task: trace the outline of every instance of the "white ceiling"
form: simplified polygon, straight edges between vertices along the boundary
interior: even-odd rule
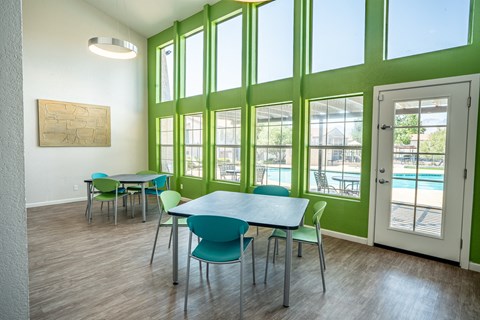
[[[214,4],[220,0],[84,0],[108,15],[118,20],[140,34],[148,38],[173,25],[173,21],[182,20],[202,10],[204,4]]]

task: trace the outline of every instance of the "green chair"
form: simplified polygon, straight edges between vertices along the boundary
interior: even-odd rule
[[[95,197],[94,195],[93,200],[104,202],[114,201],[114,213],[115,225],[117,225],[117,216],[118,198],[122,198],[128,196],[128,193],[123,192],[119,192],[120,182],[116,180],[107,178],[98,178],[93,180],[93,187],[100,192]],[[92,217],[91,210],[91,206],[90,208],[89,217]]]
[[[253,192],[254,194],[258,194],[276,196],[282,196],[287,197],[290,195],[288,190],[284,187],[276,185],[262,185],[254,188]],[[257,226],[257,236],[259,232],[259,229]],[[277,242],[276,244],[275,242],[275,248],[276,246]]]
[[[190,230],[189,238],[187,268],[187,273],[184,310],[187,310],[190,269],[190,264],[191,258],[207,263],[207,268],[210,263],[217,264],[225,264],[240,263],[240,319],[243,315],[243,273],[244,253],[250,244],[252,245],[253,284],[255,282],[254,238],[244,236],[249,227],[248,223],[242,220],[234,218],[222,216],[204,215],[197,215],[187,218],[187,223]],[[193,233],[202,239],[192,253],[192,237]]]
[[[168,212],[171,208],[176,207],[179,203],[181,199],[181,195],[177,192],[172,190],[166,190],[161,193],[159,197],[157,195],[157,202],[159,209],[160,215],[155,237],[150,263],[152,264],[156,247],[158,236],[160,226],[171,226],[170,237],[168,248],[170,248],[171,244],[173,228],[172,229],[173,222],[173,218],[171,217],[165,222],[162,223],[162,215],[164,210],[168,215]],[[178,226],[187,226],[186,218],[178,218]],[[163,205],[163,210],[160,204],[159,199],[160,198]]]
[[[314,244],[318,246],[318,250],[319,256],[321,273],[323,289],[324,293],[326,290],[325,285],[324,270],[326,269],[324,253],[322,240],[321,231],[320,221],[327,203],[324,201],[319,201],[313,205],[314,212],[312,220],[313,226],[300,226],[298,230],[293,230],[293,241],[310,244]],[[279,229],[275,229],[270,236],[268,240],[267,255],[265,273],[265,277],[264,281],[266,284],[267,278],[268,266],[268,262],[270,247],[270,239],[286,239],[286,231]]]
[[[90,199],[88,199],[85,215],[86,217],[90,212],[90,204],[92,203],[92,199],[95,193],[98,193],[93,186],[93,184],[92,182],[89,186],[90,195]],[[92,180],[95,179],[100,178],[107,177],[109,176],[105,173],[100,172],[96,172],[90,175]],[[101,210],[103,210],[103,201],[101,204]]]

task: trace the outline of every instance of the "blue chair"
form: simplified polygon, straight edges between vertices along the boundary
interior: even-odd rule
[[[264,185],[260,186],[257,186],[253,191],[254,194],[259,194],[277,196],[283,196],[287,197],[290,195],[288,190],[284,187],[276,185]]]
[[[152,181],[153,186],[145,189],[145,196],[148,197],[148,195],[152,195],[156,196],[157,204],[159,209],[160,215],[161,217],[162,212],[161,207],[159,201],[159,197],[162,192],[166,191],[166,187],[167,177],[166,175],[162,175]],[[133,194],[138,194],[140,197],[141,191],[141,190],[132,189],[129,186],[128,190]],[[134,217],[134,209],[132,208],[133,215]]]
[[[254,239],[250,237],[243,237],[249,227],[248,223],[242,220],[234,218],[222,216],[204,215],[196,215],[188,218],[187,223],[190,230],[189,238],[187,268],[187,278],[186,282],[184,310],[187,310],[190,267],[191,258],[207,263],[207,268],[209,263],[218,264],[225,264],[240,263],[240,319],[243,315],[243,274],[244,252],[251,243],[252,245],[253,281],[254,285],[255,283]],[[192,237],[193,233],[202,239],[192,253]]]
[[[165,222],[162,223],[162,214],[164,210],[168,214],[170,209],[177,206],[180,202],[181,198],[181,194],[175,191],[171,190],[166,190],[160,194],[161,201],[163,205],[163,211],[157,196],[157,203],[159,207],[160,214],[157,228],[151,257],[150,264],[152,264],[156,247],[158,236],[160,226],[170,226],[171,230],[170,231],[170,238],[168,248],[170,248],[172,237],[172,232],[173,218],[171,217]],[[187,226],[186,218],[178,218],[178,226]]]
[[[327,204],[325,201],[319,201],[313,205],[314,213],[312,218],[312,222],[313,226],[300,226],[297,230],[293,230],[292,235],[294,241],[301,243],[313,244],[318,246],[318,250],[319,256],[321,273],[323,289],[324,293],[326,291],[324,274],[324,270],[326,269],[325,261],[321,231],[320,221],[324,211]],[[266,284],[267,278],[268,266],[268,262],[270,247],[270,240],[273,239],[277,240],[280,239],[286,239],[286,231],[279,229],[274,229],[268,240],[267,255],[265,273],[265,277],[264,281]]]
[[[284,187],[276,185],[262,185],[254,188],[253,192],[254,194],[258,194],[276,196],[280,196],[289,197],[289,190]],[[257,226],[257,236],[259,232],[259,229]],[[275,245],[275,249],[277,247],[276,246],[277,242]]]

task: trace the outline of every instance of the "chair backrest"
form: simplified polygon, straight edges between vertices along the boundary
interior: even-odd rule
[[[179,203],[181,199],[181,194],[175,191],[171,190],[166,190],[160,194],[160,196],[163,206],[164,210],[167,212],[172,208],[177,206]]]
[[[147,175],[158,174],[157,172],[150,170],[142,170],[144,171],[140,171],[135,174],[139,175]]]
[[[158,188],[162,188],[166,186],[167,177],[166,175],[162,175],[155,179],[153,181],[154,186],[158,189]]]
[[[116,191],[119,186],[120,186],[120,182],[116,180],[108,178],[96,178],[98,179],[93,179],[93,186],[98,190],[101,192],[111,192]]]
[[[96,172],[91,174],[91,178],[94,179],[103,178],[108,176],[108,174],[100,172]]]
[[[313,207],[314,211],[313,218],[312,216],[312,221],[313,225],[318,226],[320,226],[320,221],[323,214],[325,208],[327,204],[325,201],[319,201],[315,203]]]
[[[197,215],[187,218],[187,225],[194,234],[205,240],[215,242],[229,242],[238,239],[249,230],[249,224],[245,221],[240,219],[222,216],[208,215]]]
[[[316,171],[315,170],[314,175],[318,189],[324,188],[328,188],[329,187],[328,180],[325,173],[323,172]]]
[[[283,196],[288,197],[289,195],[289,191],[285,187],[274,185],[266,185],[262,186],[257,186],[253,191],[254,194],[272,195],[275,196]]]
[[[256,175],[255,180],[257,184],[263,184],[263,181],[266,169],[264,166],[257,166],[256,169]]]

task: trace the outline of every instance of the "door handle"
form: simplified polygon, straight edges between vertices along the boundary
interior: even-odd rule
[[[390,129],[392,128],[392,126],[384,124],[383,123],[381,127],[379,127],[383,130]]]
[[[389,181],[384,179],[380,179],[377,181],[381,184],[389,183]]]

